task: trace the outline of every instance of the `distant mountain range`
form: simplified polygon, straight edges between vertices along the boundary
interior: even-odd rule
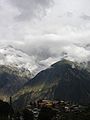
[[[61,100],[70,101],[76,103],[85,104],[90,103],[90,72],[85,68],[83,68],[79,65],[81,64],[75,63],[64,59],[60,61],[55,63],[56,64],[51,65],[51,67],[39,73],[32,79],[27,82],[21,90],[16,93],[13,97],[13,98],[15,101],[14,103],[18,105],[19,106],[29,104],[31,100],[47,99],[56,100]]]

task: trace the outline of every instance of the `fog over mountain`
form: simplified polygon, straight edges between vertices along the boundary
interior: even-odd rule
[[[44,64],[46,65],[44,66],[48,66],[59,60],[63,57],[65,57],[70,60],[79,62],[90,61],[90,9],[90,1],[88,0],[37,0],[0,0],[0,47],[8,45],[12,45],[14,47],[22,50],[32,57],[34,57],[36,63],[41,65]]]

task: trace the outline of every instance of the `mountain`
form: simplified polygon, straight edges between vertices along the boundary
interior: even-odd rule
[[[34,74],[35,70],[37,67],[34,59],[33,56],[30,56],[23,51],[15,48],[13,46],[9,45],[7,46],[3,46],[5,47],[0,48],[0,65],[3,65],[7,66],[8,65],[9,66],[16,67],[16,68],[28,71],[30,71],[31,74],[32,72],[32,76]]]
[[[28,80],[29,78],[30,80],[30,72],[28,72],[28,76],[26,71],[21,72],[23,71],[17,69],[17,68],[14,67],[1,65],[0,68],[0,98],[5,99],[6,99],[10,96],[14,94],[16,93],[14,92],[17,92]]]
[[[23,51],[19,49],[17,49],[10,45],[4,47],[0,47],[0,97],[3,96],[9,96],[15,94],[15,96],[16,96],[15,99],[21,98],[22,96],[22,102],[24,97],[24,99],[26,99],[26,97],[31,95],[32,92],[33,94],[33,89],[40,91],[35,93],[37,93],[36,97],[34,97],[34,95],[30,97],[28,97],[28,99],[32,97],[32,99],[39,99],[39,95],[38,97],[39,94],[41,98],[44,98],[44,93],[42,93],[47,91],[47,93],[48,97],[47,97],[48,99],[50,95],[51,97],[56,99],[53,90],[57,88],[62,79],[64,79],[64,75],[65,73],[70,74],[69,77],[74,75],[74,78],[77,79],[76,73],[74,73],[75,71],[74,71],[76,68],[76,71],[83,71],[88,73],[90,72],[90,62],[84,62],[84,61],[81,63],[72,62],[68,60],[66,60],[66,63],[64,60],[54,63],[57,61],[63,59],[61,58],[70,59],[74,59],[72,55],[65,51],[63,52],[62,53],[59,58],[54,58],[50,57],[44,60],[38,60],[33,56],[31,56],[27,54]],[[67,65],[71,66],[71,68],[75,68],[70,70],[69,72],[66,66]],[[63,69],[61,68],[66,69],[66,72],[61,70]],[[54,95],[48,94],[48,93],[52,93]],[[49,92],[50,89],[53,92]],[[46,68],[48,68],[49,69],[43,70]],[[54,64],[55,65],[53,65],[50,64],[56,63]],[[18,92],[17,91],[20,90],[18,89],[22,89]],[[66,79],[67,79],[67,75],[65,78]],[[81,76],[78,76],[81,78],[82,74]],[[27,101],[29,101],[30,100],[25,100]],[[49,68],[47,67],[50,66],[51,65]],[[73,74],[73,75],[71,74],[72,72]],[[50,83],[48,82],[51,81]],[[43,71],[41,71],[42,69]],[[29,83],[28,81],[29,79]],[[24,88],[23,86],[24,84]],[[61,64],[58,64],[59,63]],[[85,70],[86,69],[88,70]]]
[[[56,61],[57,61],[57,59],[53,60],[52,58],[48,58],[44,60],[43,59],[41,60],[38,59],[37,56],[31,55],[29,55],[20,49],[18,49],[10,45],[8,45],[6,46],[0,47],[0,65],[9,66],[16,68],[22,71],[27,71],[25,72],[29,71],[31,73],[31,77],[34,77],[36,74],[45,69],[49,66]]]
[[[80,64],[76,63],[64,59],[60,61],[55,63],[56,64],[51,65],[51,67],[47,69],[42,71],[38,74],[32,79],[25,84],[24,87],[13,96],[14,102],[15,100],[14,104],[17,104],[19,106],[25,105],[30,103],[31,100],[45,99],[58,100],[62,100],[69,101],[77,103],[81,103],[81,104],[85,103],[89,103],[90,101],[90,72],[89,72],[85,69],[80,66]]]
[[[5,98],[6,100],[6,97],[13,95],[18,90],[31,78],[34,76],[33,72],[32,68],[33,70],[33,63],[31,62],[32,60],[31,61],[31,56],[28,55],[22,51],[14,48],[15,47],[8,45],[10,46],[7,46],[0,48],[0,98]]]
[[[8,46],[3,46],[1,47],[0,45],[0,98],[5,98],[5,99],[14,94],[30,79],[34,77],[37,73],[43,69],[45,69],[47,65],[46,61],[44,64],[44,61],[40,63],[36,62],[36,58],[35,60],[34,56],[31,56],[27,54],[23,51],[19,49],[17,49],[10,45],[6,45]]]
[[[33,77],[41,71],[44,70],[56,62],[61,60],[62,59],[66,59],[74,62],[83,63],[85,62],[86,64],[89,60],[90,56],[90,51],[85,48],[86,46],[80,46],[74,45],[73,48],[75,51],[76,49],[78,50],[74,53],[71,48],[68,48],[68,47],[64,49],[63,50],[58,52],[57,55],[51,54],[48,56],[44,58],[45,57],[39,58],[40,55],[41,56],[42,56],[43,52],[40,52],[40,53],[39,57],[38,55],[32,54],[30,50],[30,54],[29,56],[27,53],[20,49],[18,49],[10,45],[6,45],[8,46],[3,46],[1,47],[0,45],[0,65],[7,65],[17,67],[19,69],[24,69],[30,71],[31,75],[32,73],[32,77]],[[48,52],[45,52],[45,56],[47,53]],[[90,45],[86,45],[88,46]],[[29,51],[28,52],[29,54]],[[77,52],[78,51],[80,52]]]

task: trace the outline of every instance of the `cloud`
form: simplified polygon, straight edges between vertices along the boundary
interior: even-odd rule
[[[90,60],[90,51],[86,50],[85,48],[74,45],[66,47],[65,47],[64,51],[65,50],[66,53],[67,51],[67,59],[81,63],[79,62],[86,62]]]
[[[81,0],[74,0],[76,1],[68,0],[68,2],[65,0],[2,0],[0,2],[0,46],[11,44],[12,45],[19,49],[21,49],[27,53],[28,54],[35,57],[37,61],[37,64],[40,60],[40,64],[45,63],[49,64],[55,61],[60,59],[63,53],[67,53],[71,59],[79,60],[85,60],[87,57],[89,60],[89,55],[88,57],[89,51],[82,47],[82,46],[87,44],[90,43],[90,23],[86,21],[84,21],[79,17],[83,11],[88,15],[89,15],[90,9],[89,5],[90,1],[86,0],[87,1]],[[64,16],[61,18],[57,16],[59,16]],[[53,1],[54,1],[53,7],[52,4]],[[83,19],[87,19],[86,15],[85,18]],[[37,18],[42,18],[40,19]]]
[[[90,21],[90,15],[87,15],[85,14],[79,17],[84,20]]]
[[[17,7],[17,8],[20,12],[20,14],[16,17],[17,19],[22,21],[25,20],[31,20],[33,18],[38,16],[39,17],[43,15],[44,14],[45,16],[47,8],[49,8],[51,5],[53,1],[54,0],[10,0],[13,6]]]
[[[25,40],[24,44],[20,44],[20,46],[17,42],[16,47],[17,47],[22,49],[28,53],[30,55],[32,55],[37,58],[37,62],[42,61],[45,63],[50,62],[47,64],[51,63],[52,65],[52,61],[55,62],[53,61],[60,60],[63,52],[68,54],[68,57],[66,58],[80,62],[81,61],[85,61],[90,60],[90,51],[86,50],[88,49],[83,48],[83,43],[85,46],[85,43],[89,43],[90,33],[89,28],[88,28],[84,26],[81,28],[74,27],[70,26],[63,26],[59,32],[59,27],[58,29],[57,27],[58,31],[54,31],[56,32],[54,33],[53,29],[49,31],[48,32],[48,33],[43,32],[43,34],[38,33],[40,32],[40,31],[36,29],[35,34],[31,36],[27,35],[25,36],[28,36]],[[52,34],[49,33],[51,32]],[[49,61],[50,59],[51,61]],[[45,31],[45,28],[44,29]]]
[[[69,11],[67,13],[67,17],[73,17],[73,13]]]

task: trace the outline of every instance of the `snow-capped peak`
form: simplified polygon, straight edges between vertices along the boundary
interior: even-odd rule
[[[70,61],[79,63],[82,67],[83,66],[87,67],[87,62],[90,61],[90,50],[85,49],[85,47],[81,46],[74,45],[70,47],[66,47],[61,51],[57,53],[57,56],[49,56],[48,58],[44,59],[45,58],[41,59],[36,59],[38,58],[34,55],[31,55],[31,56],[26,53],[23,51],[19,49],[17,49],[10,45],[2,47],[0,49],[0,65],[7,65],[17,67],[19,69],[31,71],[29,72],[35,75],[39,72],[45,69],[50,67],[50,66],[56,62],[61,60],[64,59],[70,60]],[[73,64],[72,67],[73,68],[74,68]],[[57,52],[56,50],[55,52]]]
[[[22,51],[14,48],[13,46],[9,45],[10,46],[6,46],[2,48],[0,48],[0,65],[7,65],[17,67],[20,69],[21,68],[28,70],[31,72],[35,71],[36,68],[37,70],[37,66],[35,62],[35,58],[32,56],[30,56]]]

